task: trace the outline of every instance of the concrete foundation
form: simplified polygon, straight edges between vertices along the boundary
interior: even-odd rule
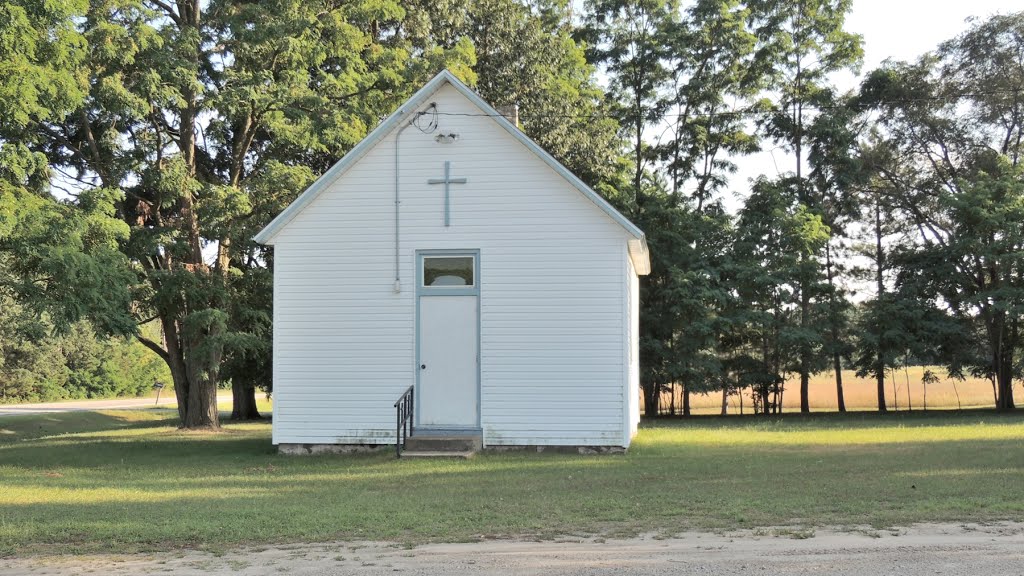
[[[367,453],[394,449],[394,444],[293,444],[278,444],[278,450],[279,454],[292,455],[344,454]]]
[[[625,453],[626,449],[622,447],[614,446],[557,446],[535,445],[518,445],[514,446],[488,446],[484,447],[484,451],[501,452],[526,451],[542,453],[540,452],[545,452],[571,454],[620,454]]]
[[[287,455],[351,454],[376,452],[388,450],[394,451],[394,444],[292,444],[278,444],[278,452]],[[592,455],[599,454],[621,454],[626,452],[626,448],[614,446],[556,446],[534,445],[516,445],[514,446],[486,446],[481,449],[486,452],[526,452]],[[457,447],[444,446],[445,450],[464,450],[461,444]],[[417,446],[418,449],[438,449],[435,445],[429,446]],[[407,450],[411,449],[407,442]],[[473,449],[480,449],[474,445]]]

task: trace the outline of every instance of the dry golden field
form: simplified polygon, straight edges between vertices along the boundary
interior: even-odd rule
[[[946,377],[946,372],[942,368],[930,367],[932,371],[939,376],[940,382],[927,386],[927,408],[932,409],[946,409],[994,407],[994,400],[992,385],[988,380],[971,378],[963,381],[957,381]],[[921,380],[925,367],[911,367],[886,375],[886,400],[888,409],[908,410],[908,405],[914,410],[922,410],[925,406],[925,390]],[[873,378],[859,378],[851,371],[843,371],[843,379],[845,402],[848,410],[873,410],[877,409],[876,396],[876,385]],[[837,400],[834,373],[830,371],[813,376],[810,382],[810,404],[812,411],[837,411]],[[691,399],[692,411],[699,414],[719,414],[721,406],[721,393],[715,393],[708,395],[694,395]],[[799,377],[795,375],[787,380],[783,398],[784,412],[795,412],[799,410]],[[736,394],[729,398],[729,414],[740,414],[740,399]],[[749,413],[753,404],[748,390],[742,399],[743,413]],[[1024,400],[1024,390],[1019,383],[1015,387],[1015,398],[1019,403]],[[669,394],[664,394],[663,411],[669,404]],[[675,406],[681,406],[678,390]]]

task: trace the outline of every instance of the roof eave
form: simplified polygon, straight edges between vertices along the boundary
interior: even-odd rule
[[[646,247],[645,233],[618,211],[606,200],[531,139],[521,130],[513,124],[475,92],[449,73],[452,86],[492,118],[506,131],[540,158],[551,168],[576,188],[626,230],[634,239],[642,241]]]
[[[373,130],[340,160],[317,179],[287,207],[253,238],[258,244],[273,245],[274,237],[327,187],[339,177],[353,164],[361,158],[391,131],[409,117],[445,82],[458,81],[449,71],[444,70],[428,82],[400,107]]]
[[[630,243],[638,242],[637,259],[634,264],[638,274],[648,274],[650,269],[649,255],[644,232],[619,212],[609,203],[525,134],[448,70],[442,70],[397,110],[379,125],[346,155],[319,178],[253,238],[257,243],[272,245],[275,236],[328,186],[405,119],[444,83],[448,83],[494,120],[507,132],[530,150],[623,228],[632,237]],[[631,247],[630,252],[632,259],[634,251]]]
[[[629,239],[628,246],[629,256],[633,264],[634,270],[638,276],[647,276],[651,271],[650,255],[645,236],[638,239]]]

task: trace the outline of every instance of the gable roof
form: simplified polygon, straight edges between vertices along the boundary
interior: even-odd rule
[[[442,70],[393,113],[374,129],[357,145],[313,183],[294,201],[253,238],[260,244],[272,244],[272,238],[391,131],[405,121],[440,88],[446,83],[454,88],[557,173],[622,227],[631,237],[628,244],[629,253],[637,274],[646,276],[650,271],[649,253],[644,232],[619,212],[597,193],[555,159],[451,73],[447,70]]]

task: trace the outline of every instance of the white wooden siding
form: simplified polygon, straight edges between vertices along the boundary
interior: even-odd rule
[[[480,110],[447,84],[432,97],[439,109],[439,132],[460,134],[457,143],[441,144],[412,126],[401,135],[401,191],[400,294],[393,293],[394,273],[394,133],[386,137],[277,234],[275,241],[274,443],[391,443],[394,439],[394,402],[415,380],[415,251],[427,249],[480,249],[481,302],[481,417],[485,445],[624,445],[624,424],[629,418],[623,392],[625,386],[628,314],[622,302],[627,279],[625,229],[487,117],[445,114],[479,114]],[[468,184],[451,184],[451,226],[444,227],[443,186],[426,184],[427,179],[442,177],[445,160],[451,160],[451,177],[467,177]]]

